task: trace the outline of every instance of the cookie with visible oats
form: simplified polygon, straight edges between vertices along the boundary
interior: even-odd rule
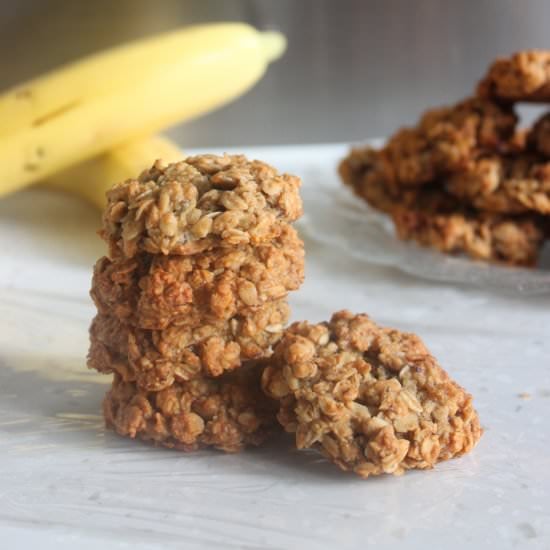
[[[279,401],[278,419],[286,431],[296,434],[297,448],[316,448],[342,469],[352,471],[363,477],[385,473],[400,474],[409,469],[424,469],[433,467],[437,462],[462,455],[474,447],[482,433],[471,396],[447,375],[417,336],[378,326],[366,315],[354,315],[345,310],[333,315],[331,322],[312,325],[306,322],[295,323],[286,331],[262,375],[262,386],[267,395]]]
[[[152,391],[158,391],[171,385],[176,381],[187,381],[200,376],[216,377],[239,368],[246,360],[263,358],[271,354],[272,346],[279,341],[290,314],[286,300],[277,300],[252,310],[245,311],[226,321],[185,325],[172,325],[162,330],[151,330],[139,329],[123,323],[114,316],[96,315],[90,329],[90,347],[88,355],[88,367],[103,373],[117,372],[124,381],[136,382],[139,387]]]
[[[214,380],[201,378],[186,382],[176,382],[158,392],[147,391],[132,382],[126,382],[116,374],[112,386],[104,399],[103,408],[107,426],[123,436],[141,439],[159,445],[184,451],[194,451],[204,447],[213,447],[226,452],[239,452],[244,446],[261,444],[272,432],[277,431],[276,412],[276,403],[270,401],[260,390],[261,368],[252,363],[235,372]]]
[[[550,50],[524,50],[507,57],[499,58],[492,63],[487,73],[479,83],[477,89],[477,95],[482,98],[490,98],[506,102],[550,102]]]
[[[550,214],[550,162],[539,155],[530,153],[523,153],[514,155],[501,156],[493,155],[479,158],[471,162],[467,169],[451,174],[446,181],[446,189],[451,193],[477,209],[485,211],[509,214],[521,214],[529,212],[534,212],[545,215]]]
[[[365,200],[370,206],[387,214],[391,214],[397,207],[420,208],[434,210],[451,210],[459,207],[459,201],[444,191],[441,185],[436,183],[427,184],[420,187],[404,187],[396,185],[392,179],[388,179],[385,165],[386,161],[383,151],[369,147],[351,149],[350,153],[339,163],[339,173],[343,183],[349,186],[355,195]]]
[[[141,328],[152,329],[162,329],[171,324],[182,325],[196,325],[227,320],[244,311],[250,311],[271,301],[285,298],[288,292],[299,288],[304,279],[304,252],[303,243],[293,228],[288,224],[274,241],[253,246],[249,245],[211,250],[189,256],[138,254],[131,258],[112,261],[107,258],[100,259],[95,266],[91,293],[100,314],[114,315],[124,322]]]
[[[550,113],[547,113],[538,119],[528,133],[526,138],[527,142],[527,146],[529,149],[538,153],[548,160],[550,159]]]
[[[158,162],[135,179],[128,180],[113,187],[107,194],[108,203],[103,218],[103,228],[100,233],[109,245],[110,256],[131,258],[141,251],[156,254],[191,254],[217,247],[257,244],[269,241],[281,234],[283,224],[296,220],[302,214],[302,205],[299,193],[300,179],[294,176],[279,173],[272,167],[260,161],[250,161],[241,155],[203,155],[187,158],[183,161],[165,166]]]
[[[401,129],[392,136],[381,150],[377,160],[379,173],[389,187],[414,187],[429,184],[440,177],[465,166],[470,160],[485,150],[503,151],[513,147],[517,117],[511,107],[499,105],[490,101],[477,98],[470,98],[452,106],[429,110],[424,113],[415,127]]]
[[[413,240],[423,246],[430,247],[442,252],[453,254],[464,253],[475,259],[516,266],[532,267],[536,265],[545,237],[545,225],[544,218],[529,215],[513,216],[474,211],[466,208],[455,211],[441,212],[419,208],[397,207],[391,213],[397,235],[404,240]]]

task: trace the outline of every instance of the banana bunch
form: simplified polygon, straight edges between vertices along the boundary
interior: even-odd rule
[[[242,23],[223,23],[192,27],[143,40],[100,53],[18,86],[0,96],[0,196],[36,182],[42,182],[49,187],[73,191],[102,206],[107,186],[136,174],[157,158],[169,161],[182,157],[179,149],[165,138],[151,136],[166,127],[203,114],[234,99],[252,87],[263,75],[269,63],[282,55],[286,46],[284,36],[274,32],[262,32]]]

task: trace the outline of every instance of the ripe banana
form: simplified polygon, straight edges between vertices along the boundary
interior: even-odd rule
[[[86,161],[55,174],[40,184],[46,188],[68,192],[79,196],[101,209],[105,208],[106,200],[106,191],[114,184],[138,175],[145,169],[151,166],[155,160],[160,159],[168,163],[177,161],[182,159],[183,155],[179,147],[166,138],[158,136],[134,141],[118,147]]]
[[[285,49],[285,39],[281,34],[272,32],[262,33],[243,23],[225,23],[200,26],[174,32],[102,53],[13,89],[0,97],[0,118],[2,125],[0,132],[0,195],[48,177],[56,172],[97,155],[127,141],[150,135],[168,126],[196,116],[228,102],[249,89],[264,73],[268,63],[279,57]]]

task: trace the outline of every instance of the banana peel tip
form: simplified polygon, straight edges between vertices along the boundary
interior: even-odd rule
[[[282,56],[286,49],[287,43],[285,36],[281,33],[276,31],[266,31],[261,33],[260,37],[266,60],[269,62],[273,62]]]

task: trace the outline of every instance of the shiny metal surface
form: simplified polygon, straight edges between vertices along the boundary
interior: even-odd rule
[[[4,88],[85,54],[134,38],[192,23],[229,20],[247,21],[261,28],[278,28],[288,36],[289,46],[286,56],[271,68],[260,84],[236,102],[207,116],[172,129],[170,133],[184,146],[223,146],[254,144],[351,141],[386,135],[402,124],[413,122],[421,111],[428,106],[451,102],[470,93],[486,66],[495,56],[530,47],[550,48],[550,2],[543,0],[415,0],[160,0],[97,0],[90,2],[79,0],[0,0],[0,88]]]

